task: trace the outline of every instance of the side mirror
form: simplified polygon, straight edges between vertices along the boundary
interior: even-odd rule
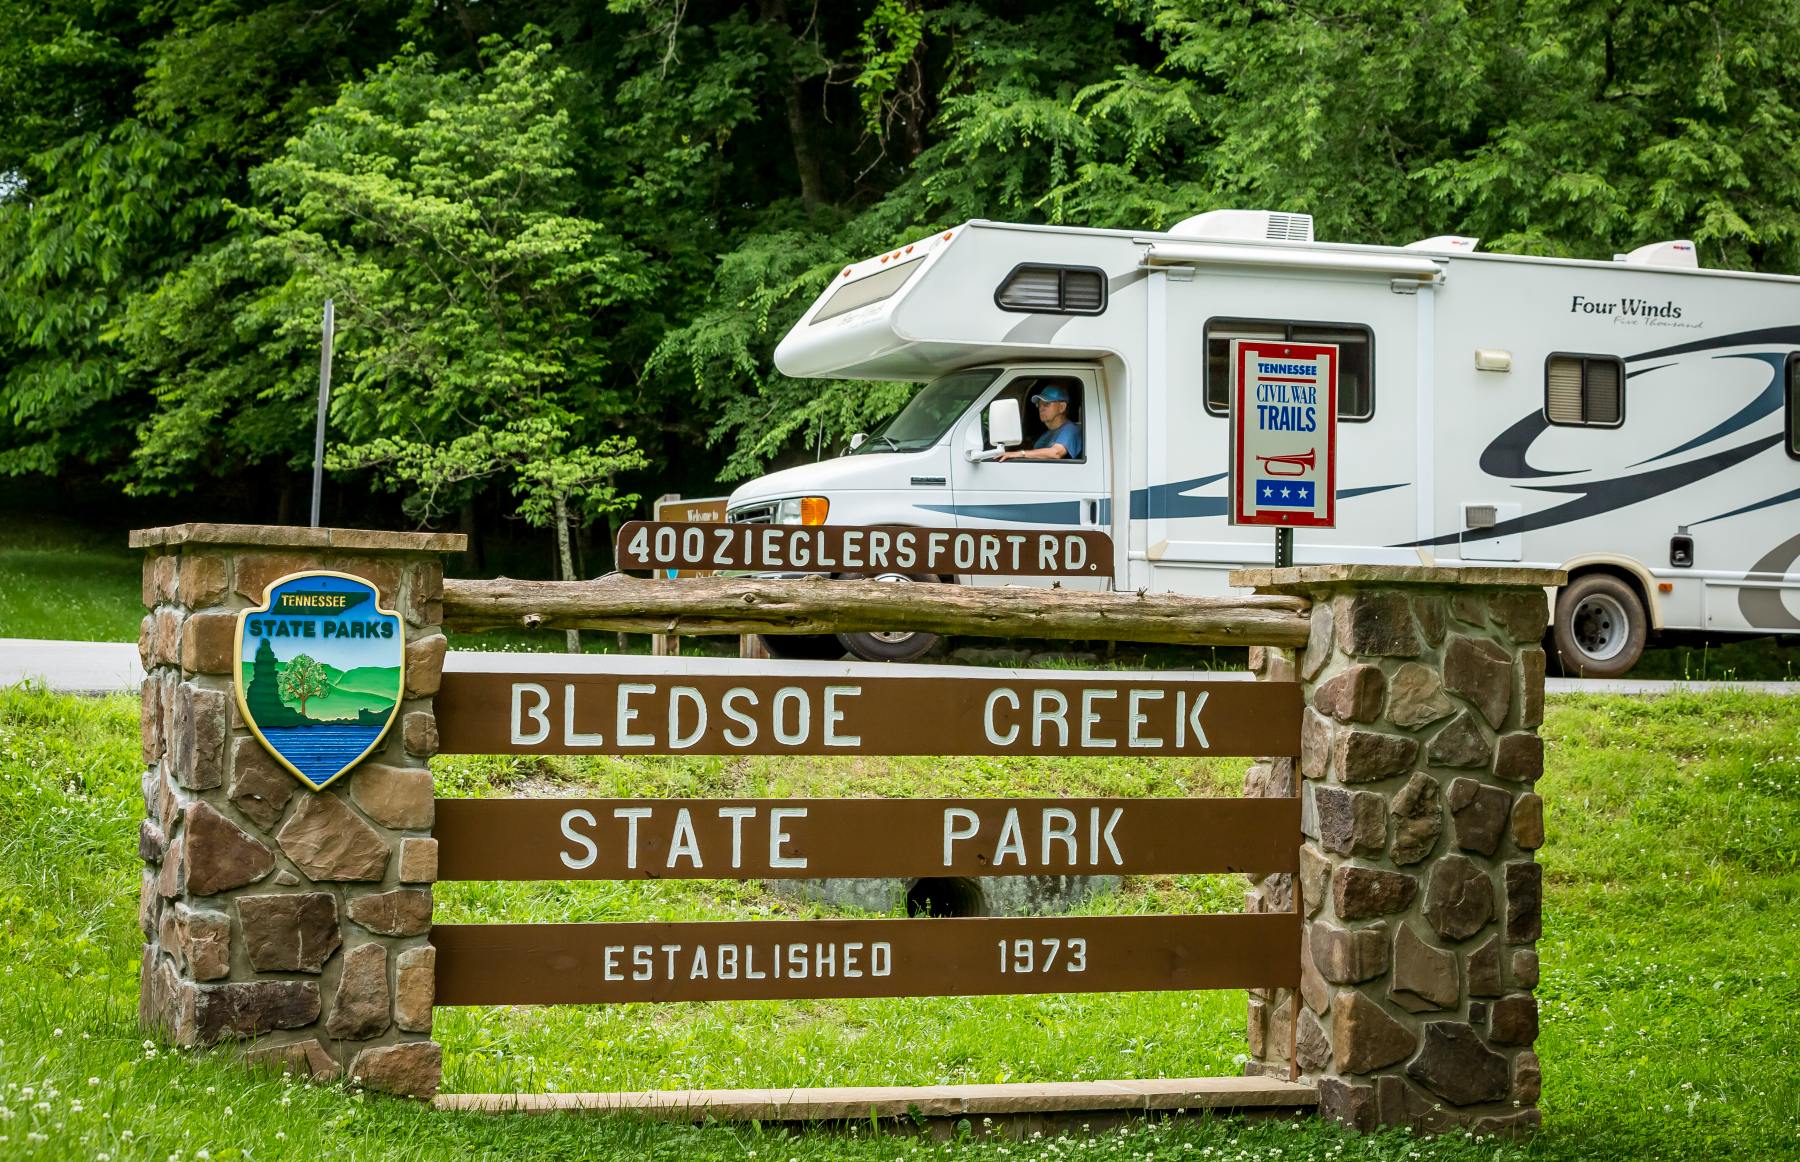
[[[989,441],[996,448],[1008,448],[1016,446],[1023,442],[1021,419],[1018,404],[1014,401],[1002,398],[994,401],[989,405],[987,417]]]
[[[867,440],[867,434],[862,432],[857,432],[852,435],[849,440],[849,448],[853,451],[861,447]]]
[[[993,447],[984,450],[980,444],[979,429],[971,425],[966,438],[965,456],[971,463],[992,461],[998,458],[1004,449],[1022,444],[1022,427],[1016,402],[998,398],[988,406],[986,417],[989,440]]]

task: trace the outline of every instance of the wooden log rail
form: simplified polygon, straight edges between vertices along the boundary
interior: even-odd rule
[[[863,580],[698,578],[672,584],[617,575],[593,581],[445,580],[444,624],[456,632],[496,628],[584,629],[678,635],[817,634],[840,632],[913,631],[970,636],[1151,642],[1172,644],[1299,647],[1307,641],[1309,602],[1304,598],[1280,596],[1199,597],[1173,594],[1088,592],[1062,589],[915,584]]]

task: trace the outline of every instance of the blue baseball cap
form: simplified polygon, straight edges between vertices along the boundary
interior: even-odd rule
[[[1059,385],[1051,384],[1030,396],[1030,402],[1035,405],[1044,402],[1070,402],[1070,397],[1067,389]]]

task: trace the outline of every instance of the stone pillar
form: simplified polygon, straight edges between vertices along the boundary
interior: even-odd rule
[[[436,863],[429,756],[437,749],[433,703],[444,655],[441,554],[463,549],[461,535],[195,524],[133,532],[129,543],[146,551],[140,649],[148,676],[141,688],[145,818],[141,826],[141,1024],[186,1047],[240,1041],[244,1055],[325,1080],[348,1075],[373,1088],[421,1097],[435,1093],[440,1076],[440,1047],[430,1039],[435,952],[428,941]],[[237,613],[262,601],[266,585],[285,574],[326,568],[366,578],[406,623],[405,693],[399,715],[375,753],[324,791],[315,792],[275,762],[240,719],[231,673]]]
[[[1305,917],[1300,991],[1258,990],[1249,999],[1250,1072],[1287,1078],[1293,1052],[1302,1078],[1318,1085],[1322,1114],[1359,1129],[1402,1124],[1424,1131],[1530,1132],[1539,1125],[1540,1064],[1534,1052],[1542,876],[1533,854],[1543,841],[1543,809],[1533,786],[1543,770],[1542,722],[1548,587],[1563,581],[1561,572],[1525,569],[1319,566],[1237,571],[1231,584],[1312,599],[1310,640],[1301,651],[1258,650],[1251,659],[1260,679],[1299,679],[1305,699],[1300,759],[1270,761],[1252,768],[1246,794],[1302,796],[1302,846],[1298,884]],[[1246,905],[1253,912],[1293,907],[1291,876],[1255,880]]]

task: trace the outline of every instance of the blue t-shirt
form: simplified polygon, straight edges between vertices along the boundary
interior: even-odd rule
[[[1056,429],[1043,432],[1034,445],[1034,449],[1042,449],[1054,444],[1062,445],[1069,460],[1081,459],[1083,451],[1083,443],[1078,423],[1066,422]]]

